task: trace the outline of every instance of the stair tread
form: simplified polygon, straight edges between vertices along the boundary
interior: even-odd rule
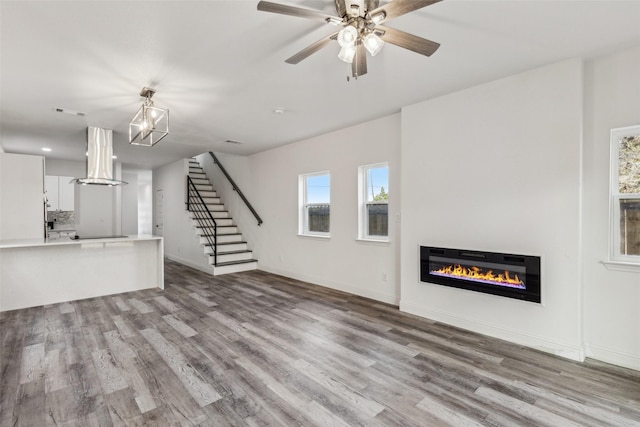
[[[213,266],[215,267],[219,267],[231,265],[242,264],[255,262],[259,262],[258,261],[257,259],[250,259],[246,260],[239,260],[235,261],[221,262],[216,265]]]
[[[217,225],[218,228],[224,228],[237,227],[237,225]],[[200,228],[211,228],[211,226],[205,226],[197,225],[193,227]]]

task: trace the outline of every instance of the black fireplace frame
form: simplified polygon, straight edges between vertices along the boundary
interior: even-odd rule
[[[510,254],[446,248],[425,246],[420,246],[420,281],[424,282],[485,293],[532,302],[541,304],[541,257],[537,256]],[[526,289],[515,288],[482,283],[459,278],[447,277],[431,274],[430,269],[430,257],[441,257],[470,262],[496,263],[501,265],[512,266],[526,271],[525,285]]]

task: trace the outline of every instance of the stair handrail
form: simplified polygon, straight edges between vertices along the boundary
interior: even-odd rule
[[[194,212],[195,220],[203,227],[203,231],[206,232],[205,228],[206,224],[206,215],[213,225],[214,232],[213,235],[213,242],[210,235],[205,234],[205,237],[212,248],[214,260],[213,266],[218,266],[217,259],[217,223],[214,218],[203,199],[195,184],[189,176],[187,176],[187,211]],[[192,190],[197,196],[198,203],[192,203],[191,198]],[[205,209],[195,210],[191,210],[192,205],[201,206]],[[204,218],[202,216],[206,211],[206,214]]]
[[[239,188],[236,184],[223,166],[217,158],[214,153],[210,151],[209,153],[211,156],[214,162],[220,169],[225,176],[231,184],[233,190],[237,192],[240,197],[256,219],[259,227],[263,222],[261,218]]]

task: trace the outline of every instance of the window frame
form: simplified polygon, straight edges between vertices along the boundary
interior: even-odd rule
[[[329,215],[329,232],[309,231],[309,221],[308,210],[310,206],[320,206],[329,205],[329,212],[331,212],[331,176],[330,171],[322,171],[320,172],[308,173],[299,175],[299,214],[298,235],[303,236],[318,237],[327,238],[331,237],[331,215]],[[329,177],[329,203],[307,203],[308,190],[307,186],[308,182],[308,178],[313,177],[322,176],[325,175]]]
[[[609,238],[610,242],[609,253],[609,259],[611,262],[628,264],[640,266],[640,255],[626,255],[621,253],[620,205],[620,201],[630,199],[640,201],[640,193],[620,193],[619,188],[619,140],[624,137],[636,135],[640,135],[640,125],[627,127],[612,129],[610,133],[610,186],[609,191],[610,195],[609,199],[610,207],[610,229]]]
[[[369,186],[368,177],[368,171],[372,169],[386,168],[389,174],[389,162],[381,162],[372,164],[364,165],[358,167],[358,240],[373,242],[389,242],[390,229],[389,200],[385,202],[368,201],[368,190]],[[367,205],[387,204],[387,217],[388,227],[386,236],[376,235],[369,235],[369,218]],[[391,198],[391,194],[389,188],[390,184],[388,182],[386,190]]]

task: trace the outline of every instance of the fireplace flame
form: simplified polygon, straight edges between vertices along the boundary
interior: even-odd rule
[[[467,268],[457,264],[442,267],[433,272],[440,275],[452,276],[459,278],[477,281],[484,281],[513,286],[524,287],[524,282],[519,278],[517,274],[513,274],[506,270],[502,273],[498,274],[494,274],[493,270],[489,270],[485,272],[479,267],[474,266]]]

